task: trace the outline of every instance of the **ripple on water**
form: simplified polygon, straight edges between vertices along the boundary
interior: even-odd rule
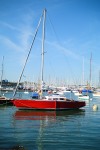
[[[0,150],[9,148],[9,150],[13,147],[18,146],[22,146],[28,150],[49,150],[53,149],[62,150],[60,149],[67,150],[65,149],[72,150],[99,150],[100,130],[100,101],[98,100],[91,100],[84,109],[79,111],[75,111],[55,112],[49,112],[45,113],[40,111],[39,113],[32,111],[29,112],[25,111],[19,111],[14,107],[8,107],[0,108]],[[92,105],[95,103],[98,104],[98,110],[94,112],[92,109]]]

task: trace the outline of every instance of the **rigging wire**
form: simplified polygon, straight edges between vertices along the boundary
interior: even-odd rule
[[[49,14],[48,13],[48,18],[54,33],[57,41],[61,48],[62,46],[63,48],[63,46],[58,36],[54,26],[50,18]],[[73,74],[73,77],[76,77],[75,76],[75,74],[72,70],[72,67],[69,62],[68,59],[64,59],[67,61],[68,65],[70,68],[71,74]],[[64,54],[65,57],[66,53],[65,48],[64,48],[60,50],[62,51],[61,52],[65,53]],[[74,85],[76,83],[75,80],[75,78],[74,78],[73,78],[74,82]]]
[[[33,40],[31,45],[26,59],[25,64],[22,70],[21,74],[17,83],[17,85],[14,92],[13,97],[14,98],[16,94],[16,92],[22,77],[24,71],[29,57],[34,43],[38,30],[43,16],[43,14],[42,12],[42,16],[41,16],[36,29],[35,32]]]

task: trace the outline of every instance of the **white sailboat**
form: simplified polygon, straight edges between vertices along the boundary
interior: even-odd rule
[[[78,99],[83,100],[89,100],[90,99],[89,95],[80,95],[79,94]]]
[[[2,94],[2,81],[3,77],[4,65],[4,57],[3,55],[2,65],[1,78],[0,92],[0,106],[5,105],[3,104],[9,105],[7,104],[11,104],[9,100],[9,98],[7,98],[4,94],[3,92]]]

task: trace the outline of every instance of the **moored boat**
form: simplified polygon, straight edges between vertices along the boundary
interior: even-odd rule
[[[79,95],[78,98],[82,100],[89,100],[90,99],[89,95]]]
[[[100,97],[100,92],[93,92],[93,97]]]
[[[46,10],[44,10],[43,13],[42,18],[43,16],[43,32],[42,49],[42,57],[41,74],[41,88],[40,92],[41,90],[39,97],[32,99],[25,99],[15,98],[16,91],[21,78],[24,71],[25,67],[27,61],[33,45],[33,43],[35,39],[37,33],[38,27],[37,28],[34,39],[33,40],[32,44],[27,57],[26,60],[25,64],[20,77],[19,80],[19,81],[16,87],[12,100],[11,100],[14,105],[19,109],[35,109],[52,110],[59,110],[74,109],[78,109],[85,106],[86,105],[84,101],[76,101],[68,99],[66,97],[58,95],[47,96],[43,97],[42,95],[43,91],[44,80],[43,79],[44,61],[44,38],[45,32],[44,34],[45,28],[45,24]],[[40,25],[40,20],[39,23]],[[40,19],[41,21],[41,18]]]
[[[49,97],[45,97],[41,99],[13,99],[12,101],[15,106],[19,109],[34,109],[49,110],[61,110],[74,109],[78,109],[85,106],[86,105],[84,101],[76,101],[65,98],[67,97],[55,96],[47,96]]]
[[[8,98],[4,96],[0,96],[0,106],[7,105],[13,105],[11,100]]]

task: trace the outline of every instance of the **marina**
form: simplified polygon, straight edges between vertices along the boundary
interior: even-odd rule
[[[100,150],[100,69],[99,49],[100,33],[100,8],[99,10],[100,2],[98,1],[83,0],[81,1],[73,0],[69,1],[61,0],[48,1],[30,0],[31,1],[26,0],[18,1],[7,0],[5,1],[0,1],[0,30],[1,28],[0,37],[0,104],[0,150]]]
[[[19,110],[14,106],[0,106],[0,118],[0,150],[15,150],[14,148],[18,149],[19,148],[25,150],[38,150],[55,149],[59,150],[63,149],[64,150],[68,149],[75,150],[86,150],[84,149],[93,150],[99,150],[100,126],[100,99],[98,98],[93,98],[92,100],[88,100],[86,101],[86,105],[84,108],[77,110],[55,111],[32,110]],[[68,92],[66,95],[68,97],[72,96],[72,98],[75,98],[76,96]],[[6,96],[10,98],[10,96],[11,98],[13,93],[9,92],[10,93],[6,93]],[[93,110],[93,105],[95,105],[99,108],[94,109]],[[20,95],[25,95],[25,93],[20,93]],[[29,93],[30,95],[33,93]]]

